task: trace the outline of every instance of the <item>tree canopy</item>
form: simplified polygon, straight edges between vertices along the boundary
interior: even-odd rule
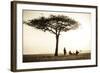
[[[61,31],[64,32],[65,30],[65,32],[71,29],[76,29],[78,26],[79,25],[78,22],[71,18],[67,16],[61,15],[50,15],[50,17],[46,17],[48,18],[41,16],[43,17],[41,17],[34,19],[28,21],[27,23],[28,25],[36,28],[44,31],[44,32],[47,31],[48,31],[54,34],[60,33]]]

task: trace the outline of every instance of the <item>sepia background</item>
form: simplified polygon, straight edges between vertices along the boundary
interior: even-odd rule
[[[27,21],[33,19],[41,17],[41,16],[48,17],[51,15],[63,15],[68,16],[73,19],[77,21],[78,22],[80,23],[79,28],[65,32],[61,32],[61,34],[59,40],[59,47],[58,52],[61,54],[63,54],[63,50],[65,46],[67,52],[68,51],[70,50],[73,51],[73,52],[77,50],[82,53],[85,53],[90,52],[92,43],[91,39],[92,35],[91,30],[92,30],[91,23],[91,14],[89,13],[85,13],[69,12],[61,12],[45,11],[23,10],[23,21]],[[56,40],[55,35],[47,31],[45,32],[42,31],[34,28],[34,27],[29,26],[25,24],[23,24],[23,54],[54,54],[55,50]]]

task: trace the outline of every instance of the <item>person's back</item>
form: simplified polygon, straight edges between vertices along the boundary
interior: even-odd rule
[[[66,49],[64,47],[64,55],[66,55]]]

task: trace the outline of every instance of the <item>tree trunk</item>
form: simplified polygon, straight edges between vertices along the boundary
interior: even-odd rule
[[[58,49],[59,39],[59,35],[56,35],[56,47],[55,52],[55,56],[58,56]]]

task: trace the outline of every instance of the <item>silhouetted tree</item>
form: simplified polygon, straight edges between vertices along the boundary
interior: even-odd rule
[[[67,16],[61,15],[51,15],[48,17],[42,17],[44,16],[37,18],[33,19],[26,22],[24,23],[28,24],[28,25],[41,30],[45,32],[46,31],[48,31],[54,34],[56,38],[56,45],[55,52],[55,56],[58,56],[58,49],[59,37],[61,32],[66,32],[72,29],[76,29],[78,26],[79,25],[78,22],[71,18]]]

